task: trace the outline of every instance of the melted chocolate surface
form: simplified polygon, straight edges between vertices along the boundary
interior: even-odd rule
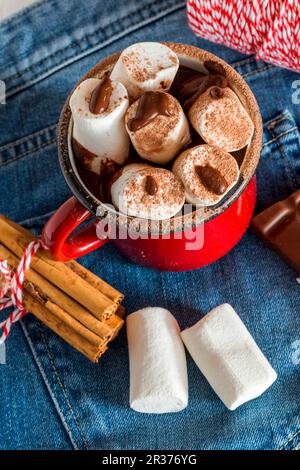
[[[169,109],[169,104],[168,95],[164,93],[160,92],[154,92],[150,91],[144,93],[140,98],[136,112],[135,117],[129,121],[128,126],[131,131],[135,132],[140,129],[144,127],[148,124],[159,115],[171,116],[171,112]]]

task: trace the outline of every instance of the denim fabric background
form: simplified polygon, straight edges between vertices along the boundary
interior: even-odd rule
[[[125,293],[127,312],[155,303],[168,308],[176,315],[181,327],[190,326],[212,308],[225,301],[232,304],[278,373],[278,380],[262,397],[248,403],[233,412],[228,411],[212,390],[193,362],[188,356],[190,398],[188,408],[181,413],[157,416],[134,413],[128,406],[129,387],[127,347],[124,330],[98,365],[91,364],[29,315],[22,323],[15,326],[7,343],[7,365],[0,365],[0,448],[5,449],[150,449],[297,449],[300,445],[299,365],[293,359],[293,342],[300,339],[300,286],[295,282],[296,274],[248,230],[242,241],[222,260],[199,271],[175,274],[155,272],[129,263],[109,245],[81,260],[84,264]],[[178,0],[133,0],[122,2],[115,0],[67,0],[47,0],[39,3],[0,25],[0,79],[5,80],[7,88],[7,105],[0,105],[0,178],[1,188],[0,211],[38,233],[50,215],[70,194],[59,168],[56,150],[56,125],[62,105],[77,80],[100,59],[134,42],[145,40],[169,40],[194,44],[212,51],[233,65],[244,77],[257,97],[264,121],[264,146],[258,172],[258,193],[257,212],[300,187],[300,147],[299,140],[300,106],[292,103],[292,84],[299,76],[196,38],[186,24],[184,1]]]

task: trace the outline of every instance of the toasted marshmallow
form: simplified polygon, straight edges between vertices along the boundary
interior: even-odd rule
[[[111,78],[120,82],[125,86],[131,98],[136,99],[146,91],[168,91],[177,72],[179,65],[179,60],[176,54],[169,48],[161,43],[153,42],[144,42],[131,45],[122,52],[111,73]]]
[[[218,146],[224,150],[230,152],[239,150],[248,145],[252,137],[254,130],[254,124],[236,94],[229,88],[211,87],[197,98],[197,99],[191,107],[188,114],[191,124],[207,144]]]
[[[161,168],[156,168],[143,164],[134,163],[124,167],[123,169],[119,171],[119,176],[116,178],[111,186],[111,195],[114,206],[121,212],[127,215],[145,219],[158,220],[163,220],[168,219],[175,215],[180,211],[184,204],[185,198],[184,189],[181,183],[171,171]]]
[[[145,159],[162,165],[167,163],[175,157],[191,140],[188,121],[178,101],[170,94],[163,92],[146,92],[136,101],[131,105],[127,111],[125,119],[126,127],[133,145],[140,156]]]
[[[90,78],[81,83],[75,90],[70,99],[70,105],[74,122],[73,133],[73,147],[75,155],[79,158],[84,166],[95,173],[100,174],[103,167],[113,162],[120,165],[124,164],[129,154],[129,146],[130,142],[125,127],[124,120],[124,116],[129,105],[128,93],[122,84],[108,79],[104,82],[96,78]],[[79,149],[78,153],[75,149]]]
[[[185,188],[187,202],[195,205],[208,206],[216,204],[224,197],[237,182],[239,177],[239,170],[237,162],[233,156],[217,147],[206,145],[200,145],[182,152],[176,160],[172,170],[176,176],[180,179]]]

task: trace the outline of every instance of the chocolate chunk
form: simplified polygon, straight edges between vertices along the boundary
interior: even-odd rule
[[[214,168],[209,165],[203,166],[198,166],[194,168],[201,181],[204,186],[211,192],[217,195],[221,195],[225,193],[228,186],[226,180],[223,176],[218,170]]]
[[[90,112],[97,115],[105,112],[108,108],[113,89],[112,88],[112,83],[109,77],[105,77],[105,79],[96,87],[92,93],[90,101],[89,108]]]
[[[157,192],[158,190],[158,186],[156,181],[152,176],[148,175],[146,178],[146,191],[150,196],[154,196]]]
[[[131,131],[135,132],[148,124],[159,115],[171,116],[171,112],[169,110],[169,102],[168,95],[164,93],[160,92],[154,92],[150,91],[146,92],[140,97],[135,117],[128,122],[128,126]]]
[[[277,203],[265,210],[254,218],[251,225],[257,234],[274,250],[292,267],[300,274],[300,190],[299,190],[286,199]]]

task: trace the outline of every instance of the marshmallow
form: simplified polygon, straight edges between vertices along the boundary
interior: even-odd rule
[[[191,139],[188,121],[178,101],[172,95],[162,92],[148,92],[143,95],[129,107],[125,117],[126,127],[133,145],[140,156],[145,159],[163,165],[167,163],[189,143]]]
[[[74,122],[73,135],[73,147],[75,155],[87,169],[101,175],[103,167],[113,162],[121,166],[126,160],[129,153],[129,140],[124,123],[124,116],[129,104],[128,93],[122,84],[108,79],[100,80],[96,78],[91,78],[82,82],[75,90],[70,99],[70,105]],[[107,84],[106,89],[100,89]]]
[[[185,188],[186,202],[197,205],[208,206],[216,204],[228,193],[237,182],[239,177],[239,167],[234,157],[228,153],[219,148],[206,145],[200,145],[182,152],[176,160],[173,166],[172,171],[183,184]]]
[[[277,375],[232,307],[228,304],[223,304],[213,310],[192,327],[181,332],[182,339],[195,362],[216,393],[229,409],[233,410],[244,403],[259,396],[276,381]]]
[[[254,124],[236,94],[229,88],[221,88],[213,86],[199,96],[191,107],[188,114],[192,125],[194,128],[207,144],[218,146],[224,150],[230,152],[239,150],[248,145],[254,132]]]
[[[163,220],[168,219],[178,213],[184,205],[185,196],[183,187],[181,183],[174,175],[171,171],[161,168],[156,168],[143,164],[134,163],[124,167],[113,177],[113,181],[111,185],[111,195],[114,206],[121,212],[128,215],[146,219],[157,220]]]
[[[179,60],[176,54],[168,47],[160,43],[152,42],[144,42],[131,45],[122,52],[113,69],[111,74],[111,78],[120,82],[125,86],[131,98],[136,99],[146,91],[154,91],[161,90],[168,91],[178,70],[179,64]]]
[[[164,413],[180,411],[186,407],[188,402],[188,384],[185,351],[180,336],[178,323],[169,311],[158,307],[148,307],[131,314],[126,318],[130,368],[130,407],[136,411],[144,413]]]

